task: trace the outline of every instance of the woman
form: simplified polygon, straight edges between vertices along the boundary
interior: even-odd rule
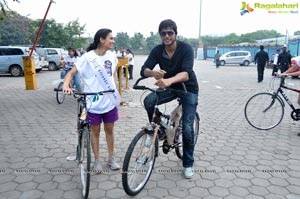
[[[65,58],[62,64],[63,70],[61,72],[61,79],[65,79],[64,78],[69,71],[73,68],[75,63],[77,60],[78,54],[75,49],[71,48],[68,48],[68,54]],[[77,73],[73,76],[73,80],[75,85],[76,90],[81,91],[81,88],[80,77],[78,73]]]
[[[97,97],[91,96],[90,101],[89,98],[87,106],[88,108],[87,121],[91,124],[92,140],[92,148],[95,156],[94,171],[101,173],[102,171],[102,167],[99,160],[99,140],[101,123],[104,122],[104,130],[106,134],[106,138],[108,147],[109,158],[108,163],[111,169],[116,170],[121,168],[113,156],[114,152],[114,124],[118,119],[118,111],[117,107],[120,103],[120,97],[115,85],[114,78],[116,78],[116,66],[118,61],[115,53],[111,51],[115,43],[111,29],[99,29],[94,37],[94,42],[88,47],[87,52],[83,56],[79,58],[75,65],[65,78],[63,87],[63,91],[69,94],[72,94],[72,90],[68,86],[70,79],[78,72],[80,75],[84,85],[84,92],[95,92],[112,89],[116,89],[113,94],[107,94]]]

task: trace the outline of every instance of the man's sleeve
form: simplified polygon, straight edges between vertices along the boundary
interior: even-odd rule
[[[191,46],[189,45],[187,45],[183,56],[185,57],[183,57],[182,66],[182,70],[188,72],[188,73],[193,71],[194,59],[194,52]]]
[[[156,46],[150,53],[147,59],[144,63],[141,69],[140,74],[143,77],[147,77],[144,74],[144,70],[147,68],[151,70],[155,67],[159,60],[158,48]]]

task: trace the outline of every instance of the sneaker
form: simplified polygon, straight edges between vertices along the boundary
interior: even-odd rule
[[[114,157],[113,157],[109,158],[109,159],[107,163],[108,166],[113,170],[119,170],[120,168],[120,166],[117,162]]]
[[[96,159],[94,163],[93,171],[97,173],[102,173],[103,171],[103,169],[99,159]]]
[[[193,167],[186,167],[188,168],[184,168],[183,175],[186,179],[188,179],[192,178],[193,174],[194,174],[194,170]]]

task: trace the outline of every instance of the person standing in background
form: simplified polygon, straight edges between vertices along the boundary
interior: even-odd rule
[[[129,73],[129,80],[133,80],[133,74],[134,58],[134,53],[129,49],[126,50],[126,51],[128,59],[128,61],[129,69],[128,67]]]
[[[278,48],[275,53],[275,54],[272,55],[274,56],[273,63],[272,76],[275,76],[275,73],[279,72],[278,71],[278,67],[277,62],[278,64],[278,58],[280,51]]]
[[[288,70],[289,66],[293,63],[291,61],[291,57],[290,53],[287,52],[287,49],[285,45],[283,48],[283,51],[279,54],[277,64],[280,69],[281,73],[283,73]]]
[[[218,49],[216,55],[215,53],[215,58],[216,68],[219,68],[220,64],[220,58],[221,56]]]
[[[262,44],[260,47],[260,51],[256,53],[254,60],[255,60],[255,64],[257,64],[258,79],[258,83],[262,82],[263,81],[264,71],[266,64],[269,59],[268,52],[267,54],[264,50],[264,46]]]

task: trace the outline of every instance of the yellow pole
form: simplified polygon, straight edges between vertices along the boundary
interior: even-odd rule
[[[121,97],[122,95],[122,65],[118,65],[119,77],[119,93]]]
[[[129,75],[128,66],[130,65],[126,64],[125,63],[125,67],[126,81],[126,87],[125,87],[127,91],[129,88],[129,83],[128,85],[129,81],[128,83]]]
[[[37,85],[36,76],[35,66],[34,57],[30,56],[23,56],[24,73],[25,83],[26,90],[33,90],[37,89]]]

